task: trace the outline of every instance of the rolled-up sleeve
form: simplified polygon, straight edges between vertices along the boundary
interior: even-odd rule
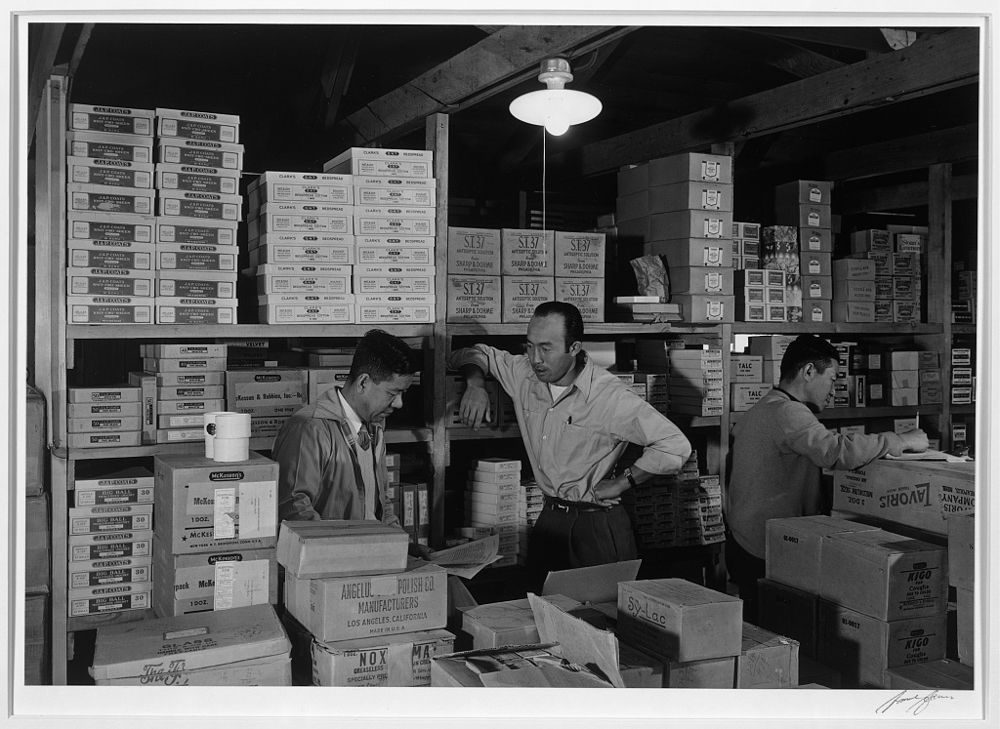
[[[278,497],[278,520],[318,520],[322,518],[319,512],[324,464],[332,452],[333,445],[330,432],[321,420],[290,418],[275,438],[271,456],[279,464]]]
[[[673,422],[637,395],[627,390],[614,400],[609,417],[612,431],[623,440],[643,446],[643,453],[635,462],[635,467],[656,475],[666,475],[678,472],[691,454],[691,445],[688,439]]]
[[[468,364],[473,364],[479,367],[486,374],[493,376],[504,388],[509,393],[516,391],[517,383],[525,378],[530,370],[530,366],[523,355],[515,355],[509,352],[484,344],[477,344],[471,347],[456,350],[451,353],[448,364],[451,369],[458,370]]]

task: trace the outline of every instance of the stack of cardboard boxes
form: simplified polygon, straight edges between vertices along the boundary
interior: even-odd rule
[[[454,635],[443,629],[447,621],[447,573],[440,567],[428,564],[407,567],[408,535],[400,529],[372,521],[321,521],[317,522],[283,522],[279,537],[278,558],[285,571],[284,596],[285,611],[307,635],[311,646],[312,681],[315,685],[348,687],[361,686],[429,686],[431,657],[453,650]]]
[[[730,322],[734,320],[733,267],[733,196],[732,157],[698,153],[686,153],[658,159],[620,170],[618,178],[617,226],[621,241],[641,243],[644,254],[660,255],[665,258],[669,269],[671,302],[679,303],[685,322]]]
[[[488,528],[500,537],[500,549],[501,559],[491,565],[497,567],[517,565],[520,548],[519,535],[521,479],[521,461],[500,458],[487,458],[475,461],[474,469],[470,471],[465,493],[465,506],[466,522],[467,526]]]
[[[154,110],[71,104],[68,112],[67,153],[67,322],[71,324],[151,324],[154,320],[154,179],[153,156]]]
[[[839,318],[835,321],[890,323],[918,323],[923,321],[923,255],[926,249],[926,235],[918,233],[898,233],[888,229],[865,229],[852,232],[850,239],[850,253],[845,262],[838,263],[835,270]]]
[[[794,271],[787,282],[788,300],[788,321],[801,321],[814,323],[831,322],[833,230],[833,217],[831,211],[832,184],[828,181],[796,180],[775,187],[775,218],[777,225],[794,227],[799,261],[799,277],[796,281]]]
[[[67,424],[67,445],[71,448],[95,448],[139,445],[142,441],[141,406],[141,392],[139,387],[128,385],[111,385],[104,387],[68,387]]]
[[[308,370],[288,367],[228,370],[225,377],[225,409],[232,412],[242,413],[251,415],[251,425],[250,438],[273,438],[287,419],[306,403],[309,390]]]
[[[766,381],[764,377],[764,359],[763,355],[745,354],[733,354],[730,359],[731,375],[731,391],[730,406],[732,412],[743,412],[748,410],[767,393],[776,382]],[[773,364],[769,369],[773,372]]]
[[[244,146],[239,143],[240,120],[236,115],[173,109],[156,108],[157,155],[156,180],[157,215],[156,220],[156,322],[162,324],[236,324],[237,228],[243,219],[242,198],[239,191]]]
[[[723,404],[723,382],[722,351],[718,348],[707,347],[696,349],[684,349],[672,348],[668,350],[670,372],[668,382],[670,408],[671,412],[697,416],[714,416],[722,414]]]

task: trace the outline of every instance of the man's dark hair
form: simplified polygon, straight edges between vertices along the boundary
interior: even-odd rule
[[[780,368],[780,381],[790,381],[794,379],[801,368],[808,364],[812,363],[818,372],[823,372],[830,366],[838,361],[838,352],[829,342],[818,336],[814,335],[803,334],[798,336],[788,347],[782,358]]]
[[[572,343],[578,341],[582,342],[584,334],[584,326],[581,313],[575,305],[566,302],[548,301],[538,305],[534,311],[534,316],[545,317],[555,314],[562,315],[564,323],[565,346],[567,353]]]
[[[389,379],[396,375],[413,375],[417,370],[415,356],[410,347],[402,340],[382,330],[374,329],[368,331],[359,342],[354,355],[348,379],[349,383],[356,381],[362,373],[368,374],[374,382],[379,383]]]

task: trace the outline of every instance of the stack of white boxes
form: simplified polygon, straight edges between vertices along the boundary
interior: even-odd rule
[[[244,147],[239,143],[239,116],[229,114],[162,108],[156,108],[157,155],[156,176],[157,215],[156,220],[156,323],[161,324],[236,324],[237,228],[243,217],[242,197],[239,190]]]
[[[786,291],[786,271],[778,269],[747,268],[735,271],[735,289],[736,315],[738,320],[754,322],[783,321],[787,320]]]
[[[890,405],[895,407],[920,405],[919,395],[920,391],[920,351],[913,351],[897,350],[890,353]]]
[[[857,258],[853,256],[833,261],[833,301],[832,308],[834,321],[853,322],[872,322],[887,323],[891,321],[891,276],[878,275],[880,262],[889,260],[882,252],[872,251],[867,258]]]
[[[225,410],[223,383],[226,361],[226,344],[141,344],[140,349],[143,359],[143,371],[129,373],[130,382],[141,389],[143,409],[143,443],[168,443],[204,440],[204,417],[206,413]]]
[[[313,403],[328,389],[335,386],[342,387],[348,377],[356,348],[352,346],[340,347],[308,348],[307,353],[307,364],[306,375],[307,389],[305,403],[309,404]]]
[[[552,298],[557,301],[571,303],[579,309],[584,322],[604,322],[606,315],[605,293],[606,235],[600,232],[577,232],[555,231],[553,241],[553,266],[555,294]],[[507,312],[505,287],[505,301],[504,312]]]
[[[951,403],[956,404],[971,404],[975,402],[976,388],[975,359],[972,347],[956,347],[952,349],[951,364],[952,375],[951,380]]]
[[[267,603],[277,604],[278,574],[276,559],[278,464],[252,451],[247,461],[221,464],[197,454],[154,456],[154,500],[156,516],[153,535],[153,608],[160,618],[188,613],[229,609]]]
[[[749,222],[733,221],[733,266],[734,270],[757,269],[761,268],[760,235],[761,225],[756,222]]]
[[[283,602],[290,631],[308,640],[313,685],[349,687],[368,686],[412,687],[430,685],[431,657],[453,651],[454,635],[446,631],[448,601],[447,574],[440,566],[424,563],[407,564],[407,537],[400,528],[373,521],[338,521],[283,522],[278,542],[278,559],[285,571]]]
[[[140,388],[129,385],[108,385],[110,386],[68,388],[67,423],[67,445],[71,448],[92,448],[140,445],[142,438]]]
[[[501,283],[501,233],[500,229],[448,227],[447,301],[446,319],[450,322],[500,323],[502,308]],[[526,289],[523,296],[527,297],[539,290]],[[526,298],[522,306],[529,306],[531,301]]]
[[[283,367],[226,371],[225,376],[225,407],[227,411],[252,415],[250,438],[273,438],[287,419],[306,403],[309,391],[308,370]]]
[[[669,349],[669,377],[668,381],[670,409],[675,413],[697,416],[714,416],[722,414],[723,404],[723,380],[722,349],[710,347],[695,349]]]
[[[351,222],[356,241],[355,260],[355,322],[359,324],[397,323],[425,323],[434,321],[436,304],[434,291],[436,224],[436,184],[433,174],[433,152],[428,150],[361,148],[349,148],[324,164],[323,173],[352,175],[354,204]]]
[[[523,480],[520,485],[519,492],[518,533],[519,551],[517,560],[520,565],[526,564],[528,559],[529,540],[530,532],[538,518],[544,505],[544,495],[540,488],[534,480]]]
[[[789,225],[796,228],[797,250],[799,258],[800,280],[788,280],[788,321],[818,323],[831,321],[833,228],[833,217],[831,211],[832,183],[828,181],[796,180],[775,187],[775,220],[780,226]]]
[[[352,323],[354,319],[354,298],[351,291],[355,245],[353,226],[354,194],[353,177],[349,174],[267,171],[248,185],[250,263],[256,274],[259,318],[262,323]]]
[[[132,468],[95,478],[75,479],[73,492],[74,506],[69,509],[68,540],[68,616],[72,617],[130,610],[144,610],[151,607],[152,575],[153,475],[143,468]]]
[[[487,458],[476,460],[466,483],[465,500],[466,525],[473,527],[486,527],[499,536],[501,558],[491,566],[510,566],[516,564],[519,551],[518,528],[519,522],[521,461],[498,458]]]
[[[154,114],[152,110],[78,104],[71,104],[68,112],[67,153],[67,324],[150,324],[154,322],[153,169],[152,161]]]
[[[775,302],[779,295],[773,286],[766,294],[776,300],[765,309],[765,321],[769,316],[772,321],[801,321],[801,263],[798,245],[798,230],[796,225],[773,225],[762,227],[760,244],[762,269],[781,271],[784,275],[784,294],[782,303]],[[744,277],[744,286],[748,283]],[[784,319],[779,318],[783,313]]]
[[[398,499],[397,513],[401,527],[407,534],[411,542],[420,545],[429,546],[430,534],[429,498],[430,494],[429,484],[425,482],[398,481],[392,488],[392,495]]]
[[[500,321],[507,323],[529,321],[537,304],[556,299],[555,276],[555,232],[548,230],[502,228],[500,232],[501,296]],[[593,320],[584,315],[584,321]]]
[[[617,222],[619,239],[642,242],[644,254],[664,256],[670,269],[671,302],[680,303],[684,320],[691,322],[734,321],[733,278],[733,213],[732,157],[698,153],[686,153],[653,160],[647,163],[622,169],[618,177]]]

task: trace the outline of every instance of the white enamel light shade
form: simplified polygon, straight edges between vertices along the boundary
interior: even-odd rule
[[[597,98],[587,93],[565,89],[564,85],[573,78],[569,70],[569,63],[564,59],[549,59],[542,62],[542,73],[537,77],[549,87],[545,90],[526,93],[510,103],[509,110],[514,117],[524,122],[544,127],[551,135],[558,136],[564,134],[571,125],[580,124],[591,120],[601,112],[603,105]]]

